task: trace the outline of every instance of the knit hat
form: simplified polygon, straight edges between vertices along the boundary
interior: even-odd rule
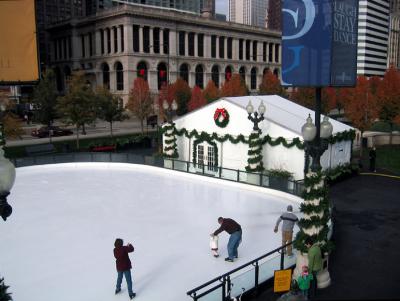
[[[288,211],[292,212],[293,210],[293,209],[292,205],[288,205],[287,207],[287,211]]]

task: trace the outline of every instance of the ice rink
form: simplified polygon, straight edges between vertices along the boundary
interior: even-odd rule
[[[0,222],[0,277],[4,277],[14,301],[38,300],[43,301],[95,301],[129,300],[124,279],[121,294],[114,295],[116,274],[113,246],[115,238],[119,237],[133,244],[135,251],[131,253],[133,285],[139,301],[192,301],[186,292],[213,278],[280,246],[281,235],[273,232],[274,224],[288,204],[292,204],[297,215],[300,201],[295,197],[263,188],[158,168],[139,165],[110,163],[75,163],[18,168],[16,182],[8,199],[14,210],[12,216],[5,222]],[[239,248],[239,259],[233,263],[225,262],[228,235],[224,231],[219,238],[220,258],[212,258],[209,247],[209,234],[219,227],[216,219],[220,216],[233,218],[242,225],[243,241]]]

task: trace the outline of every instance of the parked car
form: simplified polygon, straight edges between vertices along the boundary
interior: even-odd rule
[[[32,136],[40,138],[49,137],[50,135],[50,131],[52,137],[63,136],[72,135],[73,133],[71,130],[67,129],[63,129],[59,127],[55,126],[49,126],[51,127],[44,126],[37,130],[33,130],[31,133]]]

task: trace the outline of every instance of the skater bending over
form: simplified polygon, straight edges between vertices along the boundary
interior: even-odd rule
[[[129,243],[125,246],[123,246],[123,239],[117,238],[114,244],[115,248],[114,249],[114,257],[116,258],[117,280],[115,294],[118,294],[121,290],[121,286],[123,275],[127,283],[129,297],[132,299],[136,296],[132,289],[132,284],[131,269],[132,267],[128,252],[129,253],[134,252],[134,247]]]
[[[227,247],[228,252],[228,256],[229,257],[225,258],[225,261],[233,262],[234,258],[238,258],[238,247],[241,242],[242,238],[242,231],[241,227],[237,222],[232,219],[228,218],[219,217],[217,222],[221,225],[220,226],[212,235],[217,235],[223,231],[226,231],[230,236]]]

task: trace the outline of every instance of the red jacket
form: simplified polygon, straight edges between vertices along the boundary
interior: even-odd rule
[[[116,268],[118,272],[129,270],[132,268],[131,261],[130,261],[128,253],[135,251],[133,246],[129,244],[130,245],[114,248],[114,256],[116,259]]]

